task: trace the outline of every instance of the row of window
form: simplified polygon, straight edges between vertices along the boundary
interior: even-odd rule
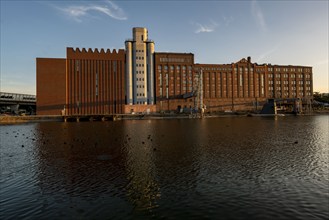
[[[183,78],[184,82],[186,80],[192,80],[192,74],[188,74],[190,75],[186,78],[186,74],[183,74],[182,80]],[[248,78],[243,78],[243,76],[241,75],[239,75],[239,79],[240,83],[243,83],[243,79],[244,80],[248,81]],[[160,84],[162,79],[162,75],[160,72],[159,76]],[[297,80],[298,84],[303,85],[304,83],[304,81],[298,81]],[[274,84],[274,82],[275,81],[271,80],[267,82],[270,84]],[[289,84],[289,81],[285,80],[284,82],[283,80],[283,84]],[[307,80],[305,83],[306,84],[310,85],[311,83],[312,82]],[[182,77],[178,76],[177,75],[176,80],[180,80],[181,78]],[[210,78],[206,76],[205,81],[209,81]],[[276,81],[275,80],[276,84],[281,84],[281,81]],[[296,84],[296,81],[291,81],[290,80],[291,84]],[[262,80],[264,79],[263,75],[261,75],[260,79]],[[212,81],[215,81],[215,77],[211,77]],[[170,77],[171,80],[175,79],[173,78],[175,77]],[[220,79],[222,78],[217,78],[218,81],[222,80]],[[168,72],[165,77],[167,78],[168,76]],[[226,80],[226,77],[224,77],[223,80]],[[250,82],[252,83],[253,81],[251,80]],[[237,80],[236,76],[235,79],[236,80]]]
[[[289,96],[289,93],[287,92],[282,93],[280,92],[276,92],[276,96],[281,96],[281,94],[282,94],[287,97]],[[299,96],[304,96],[304,94],[307,96],[311,96],[311,93],[309,92],[303,93],[305,92],[299,92],[299,94],[298,92]],[[297,93],[296,92],[292,92],[290,93],[292,97],[296,97],[297,95]],[[274,94],[272,91],[271,95],[273,96]]]
[[[185,63],[183,62],[187,63],[191,63],[191,59],[187,58],[172,58],[162,57],[164,58],[160,58],[160,62],[170,62],[181,63]]]
[[[297,90],[297,89],[298,88],[299,91],[300,89],[300,91],[304,90],[304,87],[298,87],[291,87],[291,90]],[[275,87],[271,86],[270,85],[269,90],[274,90],[274,88]],[[289,87],[283,87],[283,90],[289,90]],[[311,91],[311,87],[306,87],[306,90]],[[276,90],[281,90],[281,87],[276,87]]]
[[[144,60],[144,57],[136,57],[137,60]]]
[[[275,76],[277,78],[282,78],[280,77],[287,78],[289,77],[289,74],[284,74],[276,73]],[[304,75],[302,74],[297,74],[297,78],[303,78]],[[290,74],[290,78],[296,78],[296,74]],[[269,79],[270,78],[273,78],[274,74],[268,74]],[[310,78],[312,77],[308,74],[305,74],[305,78]]]
[[[206,68],[200,67],[203,69],[201,70],[216,71],[232,71],[232,68],[227,67],[204,67]],[[296,69],[294,68],[290,68],[290,71],[289,70],[289,68],[275,68],[275,71],[278,72],[282,71],[282,72],[296,72]],[[263,72],[266,70],[263,68],[256,68],[256,72]],[[245,67],[244,70],[244,72],[248,72],[248,68],[249,69],[251,73],[254,69]],[[303,72],[303,68],[297,68],[297,72]],[[305,68],[305,72],[311,72],[311,69],[307,68]],[[267,70],[269,71],[273,71],[273,69],[272,67],[268,67]],[[239,71],[241,72],[243,71],[243,67],[239,67]],[[237,68],[235,66],[234,71],[237,72]],[[160,66],[159,64],[158,69],[161,70],[161,65]],[[163,68],[168,69],[167,65]],[[195,68],[196,71],[200,70],[198,69],[200,68]],[[171,66],[171,69],[174,69],[174,66]],[[179,66],[178,67],[179,69]]]
[[[290,72],[296,72],[296,68],[275,68],[275,71],[278,72],[282,71],[285,72],[289,72],[290,69]],[[303,68],[297,68],[297,72],[303,72]],[[309,68],[305,68],[305,72],[311,72],[311,69]]]
[[[206,67],[201,69],[206,70],[210,70],[217,71],[215,70],[224,71],[231,71],[232,69],[233,68],[229,68],[223,67],[224,68],[219,67],[215,68],[216,67]],[[199,68],[195,68],[195,70],[199,70]],[[236,68],[235,69],[236,71]]]
[[[304,83],[304,81],[297,81],[299,85],[303,85]],[[289,81],[283,81],[284,86],[285,85],[288,85],[289,83]],[[311,81],[305,81],[305,84],[310,85],[311,83]],[[274,84],[274,81],[268,81],[268,84]],[[277,85],[282,83],[281,82],[281,81],[275,81]],[[290,83],[295,85],[296,83],[296,81],[290,81],[292,82]]]
[[[290,78],[296,78],[296,75],[297,75],[297,78],[303,78],[303,77],[307,78],[311,78],[311,75],[307,74],[303,75],[305,74],[286,74],[276,73],[275,76],[277,78],[281,78],[281,77],[285,78],[289,78],[289,75],[290,75]],[[158,68],[158,72],[161,72],[162,70],[162,66],[159,65]],[[267,74],[269,78],[273,78],[274,74],[270,73],[271,74]],[[164,66],[164,70],[166,71],[168,70],[168,66]],[[170,70],[174,71],[174,66],[170,66]],[[176,70],[178,71],[180,70],[180,66],[176,66]],[[211,73],[209,72],[205,74],[217,74],[219,73]],[[184,70],[187,68],[184,66],[181,68]],[[253,70],[251,67],[251,74],[253,74]],[[242,74],[242,69],[240,69],[240,74]],[[219,74],[224,74],[221,72],[220,72]],[[251,79],[252,77],[254,75],[251,75]],[[189,69],[191,68],[189,65]],[[247,73],[247,71],[244,72]],[[262,71],[257,71],[260,72]],[[228,74],[230,74],[229,72]]]
[[[176,70],[180,70],[182,67],[182,70],[186,70],[186,66],[181,66],[183,67],[179,66],[176,66]],[[162,69],[162,66],[160,65],[158,65],[158,67],[159,73]],[[168,70],[168,66],[166,65],[164,65],[163,68],[164,70]],[[170,66],[170,70],[174,70],[175,67],[172,65]],[[188,69],[191,70],[192,70],[192,66],[188,66]]]

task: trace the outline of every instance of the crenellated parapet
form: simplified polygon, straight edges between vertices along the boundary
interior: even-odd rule
[[[93,50],[94,49],[88,48],[89,49],[84,48],[80,49],[81,48],[77,48],[75,49],[71,47],[67,47],[67,59],[85,59],[94,60],[92,59],[99,60],[109,60],[109,59],[113,60],[113,59],[117,60],[124,59],[125,57],[125,50],[121,49],[118,50],[114,49],[112,51],[109,49],[106,50],[106,52],[103,48],[99,51],[97,48]]]

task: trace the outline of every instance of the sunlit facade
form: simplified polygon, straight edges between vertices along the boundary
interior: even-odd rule
[[[194,63],[194,54],[188,53],[155,52],[153,41],[148,38],[148,29],[137,27],[132,30],[133,38],[125,41],[125,50],[92,50],[67,48],[67,55],[65,59],[37,58],[37,114],[92,115],[133,113],[138,112],[152,112],[173,111],[178,109],[191,108],[197,109],[202,107],[200,103],[206,107],[207,111],[246,110],[257,109],[269,98],[292,100],[294,99],[309,100],[313,99],[313,76],[312,67],[306,66],[262,64],[252,63],[250,56],[229,64],[206,64]]]

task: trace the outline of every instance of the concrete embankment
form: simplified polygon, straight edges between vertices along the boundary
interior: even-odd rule
[[[191,115],[187,114],[161,114],[158,113],[154,114],[139,114],[133,115],[129,114],[123,115],[117,115],[111,118],[107,118],[107,120],[113,120],[111,121],[120,120],[134,120],[138,119],[142,120],[163,119],[172,119],[197,118],[201,118],[201,114],[195,114]],[[64,120],[63,116],[39,116],[35,115],[29,116],[18,116],[0,115],[0,124],[26,123],[29,122],[37,122],[56,121],[63,122]],[[262,116],[254,112],[253,113],[247,112],[233,112],[231,113],[219,113],[205,114],[203,118],[222,117],[234,117],[255,116]],[[78,116],[71,116],[67,118],[73,119],[67,121],[77,121],[76,118],[85,119],[80,121],[101,121],[103,117],[99,116],[99,117],[92,116],[88,117]],[[320,115],[324,114],[329,115],[329,110],[317,110],[319,111],[314,111],[310,114],[300,114],[303,115]],[[286,116],[291,115],[295,115],[293,114],[285,113]]]
[[[5,116],[0,116],[0,124],[4,124],[19,123],[33,122],[50,121],[61,121],[63,120],[62,116],[38,116],[34,115],[30,116],[11,116],[3,115]]]

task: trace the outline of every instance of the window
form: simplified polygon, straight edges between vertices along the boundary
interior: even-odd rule
[[[95,84],[96,96],[97,98],[98,94],[98,73],[96,73],[96,77],[94,78],[96,78],[95,82],[96,86]]]
[[[76,71],[79,71],[79,64],[80,64],[79,60],[76,60]]]

